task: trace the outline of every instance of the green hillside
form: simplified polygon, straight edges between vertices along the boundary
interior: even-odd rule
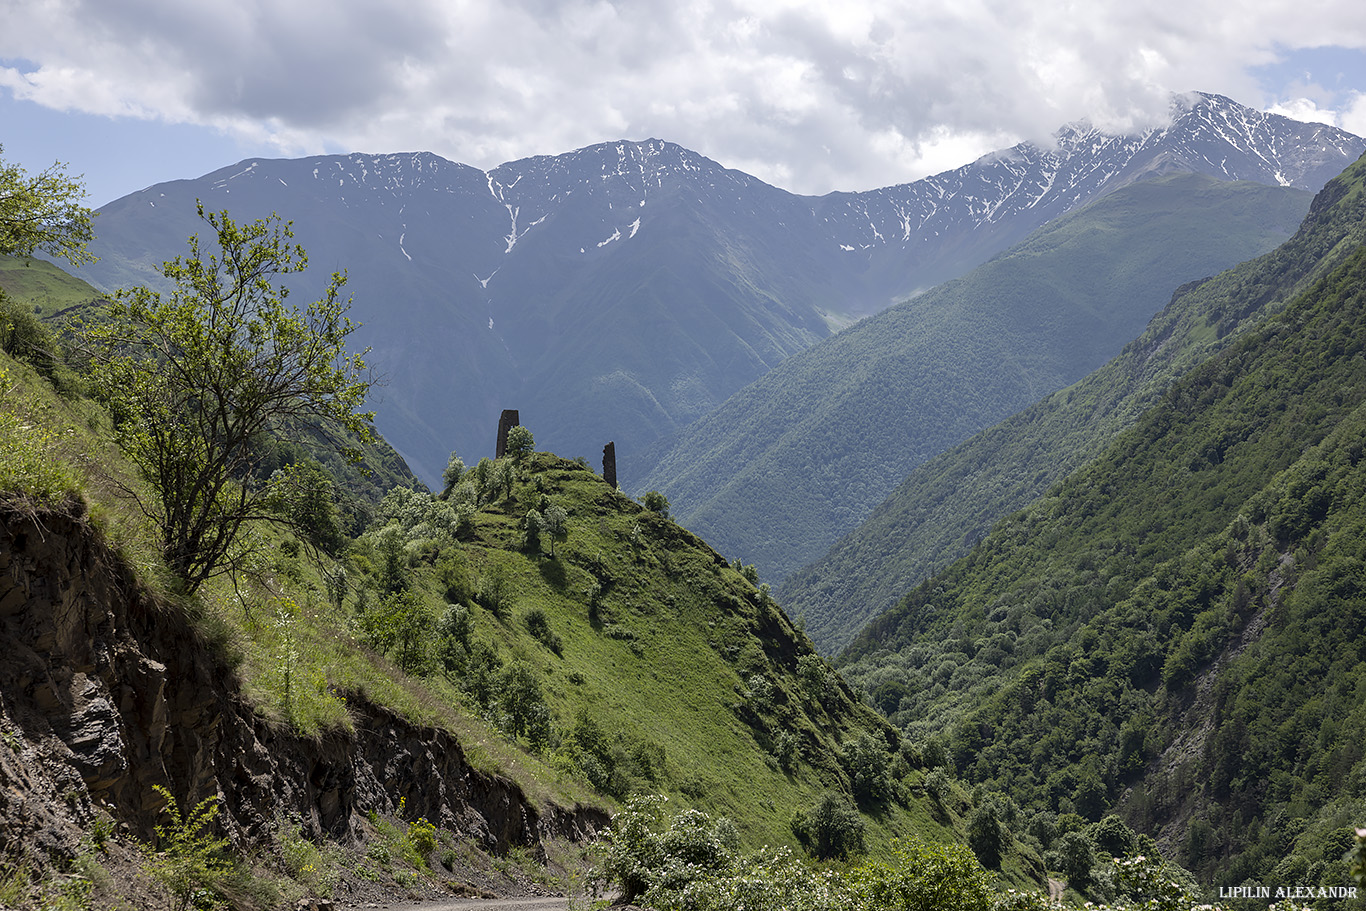
[[[380,506],[380,521],[357,542],[350,562],[361,606],[356,622],[364,629],[386,622],[384,611],[412,611],[425,632],[409,647],[373,631],[370,642],[412,671],[435,679],[487,717],[495,718],[552,767],[587,778],[607,800],[650,789],[736,820],[746,844],[790,843],[789,821],[826,788],[851,788],[838,759],[845,740],[869,730],[891,750],[883,720],[856,701],[769,597],[691,533],[607,487],[597,475],[580,465],[542,452],[527,459],[509,490],[497,491],[477,466],[447,502],[423,493],[395,492]],[[550,714],[519,731],[522,708],[507,701],[513,675],[528,673]],[[537,544],[528,544],[524,524],[529,510],[548,516],[553,508],[565,511],[565,537],[558,543],[545,531]],[[893,831],[906,831],[911,818],[898,811],[886,819]]]
[[[76,278],[53,264],[44,260],[0,255],[0,292],[22,301],[38,315],[48,317],[60,312],[94,303],[102,298],[102,294],[85,282]]]
[[[1366,162],[1359,161],[1318,195],[1298,233],[1278,249],[1211,279],[1182,287],[1142,333],[1112,361],[1082,381],[1061,390],[915,469],[863,524],[838,541],[823,558],[788,577],[778,588],[779,598],[791,615],[805,617],[805,628],[823,652],[833,653],[844,647],[866,622],[892,606],[906,591],[965,552],[1001,518],[1044,494],[1050,486],[1100,453],[1111,439],[1157,400],[1174,379],[1235,341],[1244,330],[1278,308],[1366,240],[1366,204],[1356,189],[1366,177]]]
[[[756,563],[765,577],[779,579],[815,558],[861,521],[915,466],[1102,365],[1134,337],[1180,284],[1209,275],[1278,245],[1302,218],[1310,197],[1297,191],[1178,175],[1136,183],[1040,230],[1024,243],[969,274],[876,315],[787,360],[686,430],[639,487],[660,489],[676,504],[683,522],[725,553]]]
[[[1361,585],[1366,545],[1361,444],[1366,398],[1366,250],[1358,241],[1348,257],[1283,310],[1176,383],[1096,460],[1052,489],[1044,499],[999,523],[969,555],[921,585],[859,635],[846,652],[845,670],[911,737],[941,743],[967,780],[1009,790],[1034,819],[1072,812],[1093,820],[1114,809],[1208,883],[1345,884],[1350,825],[1366,819],[1366,692],[1366,626]],[[1315,209],[1358,210],[1364,193],[1359,173],[1335,183]],[[1325,234],[1315,252],[1330,254],[1341,241]]]
[[[246,707],[276,742],[344,743],[394,719],[453,739],[478,773],[508,783],[546,818],[569,812],[601,817],[633,795],[664,794],[676,806],[730,819],[741,847],[821,845],[819,806],[847,807],[869,856],[887,857],[893,837],[915,835],[936,842],[963,842],[972,800],[944,774],[932,797],[923,785],[932,765],[854,694],[787,618],[749,568],[731,563],[666,517],[664,503],[647,510],[579,463],[535,451],[450,472],[443,497],[401,483],[367,506],[375,519],[352,540],[326,503],[291,532],[254,522],[238,576],[212,577],[188,598],[160,557],[158,534],[128,495],[148,490],[119,447],[113,419],[86,395],[81,360],[39,321],[27,320],[23,338],[40,340],[0,354],[0,530],[35,518],[55,530],[82,516],[106,549],[98,561],[121,572],[165,628],[193,627],[189,640],[208,643],[203,675]],[[445,881],[432,856],[410,853],[424,830],[402,808],[429,799],[422,776],[393,773],[380,799],[361,797],[359,834],[370,840],[339,869],[342,846],[320,847],[334,879],[405,883]],[[67,785],[77,809],[113,788],[133,787],[138,799],[106,810],[123,840],[151,838],[150,821],[159,802],[145,775],[192,802],[223,791],[228,809],[237,810],[235,769],[197,766],[186,781],[133,767],[111,779]],[[17,759],[6,757],[5,779],[23,792],[34,780],[10,772],[28,753],[28,692],[16,689],[0,720]],[[996,865],[1002,882],[1040,887],[1042,869],[1033,848],[1006,840]],[[480,857],[509,850],[454,828],[429,834],[433,844],[458,846],[468,838],[466,867],[505,869],[510,861]],[[281,466],[307,458],[309,444],[262,443]],[[29,299],[6,301],[7,325],[33,312]],[[0,889],[10,890],[27,872],[0,863]],[[203,699],[188,679],[177,682],[177,699]],[[278,877],[280,866],[253,853],[250,862]],[[26,864],[59,863],[25,850]],[[409,870],[395,856],[404,843],[412,861]],[[6,612],[24,600],[5,589]],[[8,802],[0,807],[0,829],[11,823]],[[224,830],[260,824],[242,816]]]

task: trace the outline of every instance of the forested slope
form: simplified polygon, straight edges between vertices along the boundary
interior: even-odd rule
[[[1301,219],[1309,200],[1298,192],[1185,174],[1135,183],[1043,228],[1022,244],[969,274],[869,318],[786,361],[686,430],[639,488],[662,490],[674,502],[681,520],[723,552],[755,563],[766,578],[777,580],[817,557],[840,535],[856,526],[915,466],[1107,362],[1136,336],[1179,286],[1277,246]]]
[[[863,624],[891,606],[910,588],[967,551],[999,519],[1042,495],[1050,486],[1100,453],[1113,437],[1155,402],[1173,380],[1219,351],[1366,241],[1366,205],[1357,189],[1366,177],[1366,162],[1358,161],[1318,194],[1298,232],[1280,248],[1208,280],[1182,287],[1135,341],[1101,369],[916,468],[861,525],[839,540],[825,556],[780,583],[777,596],[792,615],[805,617],[806,629],[822,650],[833,654],[849,642]]]
[[[1366,426],[1366,250],[1358,243],[1344,261],[1286,308],[1176,383],[1093,463],[1069,477],[1035,504],[999,523],[970,554],[918,587],[861,633],[846,653],[845,669],[906,732],[943,743],[965,777],[1010,792],[1033,815],[1072,811],[1093,819],[1115,808],[1208,881],[1230,883],[1250,880],[1341,884],[1348,823],[1366,815],[1366,691],[1366,514],[1362,433]],[[1318,206],[1360,207],[1363,186],[1356,176],[1340,182]],[[1325,235],[1315,251],[1327,255],[1343,242]]]

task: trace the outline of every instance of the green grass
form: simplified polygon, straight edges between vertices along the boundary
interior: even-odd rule
[[[664,761],[658,784],[677,800],[732,817],[752,843],[791,843],[788,823],[796,810],[813,801],[821,788],[839,784],[827,756],[837,750],[842,735],[874,723],[871,715],[845,698],[834,716],[805,704],[793,677],[796,657],[805,647],[775,605],[763,606],[754,586],[688,533],[606,487],[593,472],[546,454],[537,454],[527,472],[541,484],[521,483],[512,501],[485,507],[461,549],[474,578],[496,563],[510,570],[507,606],[499,614],[476,607],[473,639],[494,644],[505,659],[529,666],[541,681],[557,727],[569,727],[582,710],[593,714],[609,734],[622,734],[663,749]],[[743,721],[737,710],[747,678],[757,673],[771,676],[792,709],[770,721],[800,732],[817,761],[802,763],[791,778],[770,765],[762,731]],[[543,494],[569,511],[570,534],[554,557],[522,554],[516,516]],[[561,645],[558,655],[528,631],[521,617],[539,608]],[[609,581],[593,622],[587,592],[599,577]],[[773,634],[767,643],[754,634],[761,627]],[[764,644],[789,654],[770,656]]]
[[[47,318],[64,311],[94,303],[104,297],[100,292],[85,282],[72,276],[51,263],[38,259],[27,260],[0,254],[0,288],[11,297],[23,301],[40,317]]]

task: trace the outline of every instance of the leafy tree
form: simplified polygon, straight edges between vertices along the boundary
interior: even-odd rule
[[[0,161],[0,254],[26,258],[39,249],[77,265],[93,262],[96,258],[88,252],[87,245],[92,237],[92,211],[78,203],[86,195],[80,178],[67,177],[64,164],[56,163],[34,176],[27,175],[21,167]]]
[[[453,450],[449,457],[447,466],[443,473],[443,488],[442,497],[446,498],[450,496],[454,487],[458,484],[465,470],[465,466],[463,461]]]
[[[531,635],[553,652],[558,655],[562,653],[562,642],[559,636],[552,628],[547,614],[541,607],[532,607],[523,617],[524,624]]]
[[[799,738],[790,731],[784,730],[779,732],[774,740],[772,753],[782,770],[791,773],[796,767],[800,753]]]
[[[436,619],[420,595],[415,592],[402,592],[383,597],[360,616],[359,625],[367,641],[379,651],[392,654],[395,662],[403,670],[410,673],[425,670],[429,645],[437,625]]]
[[[500,703],[503,710],[508,731],[515,736],[525,736],[535,749],[541,749],[548,743],[551,732],[551,716],[538,680],[533,672],[524,664],[518,662],[507,666],[500,680]]]
[[[927,792],[941,807],[950,793],[950,785],[949,778],[942,768],[935,768],[927,772],[924,778],[924,786]]]
[[[499,617],[506,608],[511,595],[512,583],[512,575],[507,566],[500,562],[488,561],[477,583],[476,601]]]
[[[1124,821],[1114,814],[1108,814],[1096,825],[1094,831],[1094,840],[1097,847],[1117,858],[1132,853],[1136,846],[1137,838],[1134,832]]]
[[[524,537],[523,542],[524,550],[534,557],[539,557],[541,553],[541,534],[544,528],[544,518],[538,510],[532,509],[527,512],[523,522]]]
[[[866,732],[857,738],[845,744],[840,762],[851,779],[854,793],[861,803],[882,803],[891,796],[892,786],[889,771],[890,759],[883,740],[874,734]]]
[[[642,495],[640,501],[645,508],[654,512],[665,518],[669,518],[670,510],[670,505],[665,495],[656,490],[651,490]]]
[[[438,622],[437,629],[440,639],[438,646],[439,656],[448,673],[457,673],[465,669],[472,646],[473,619],[468,608],[459,604],[449,604]]]
[[[793,831],[812,856],[822,860],[847,858],[864,850],[864,822],[856,806],[843,794],[827,790],[817,802],[805,812],[799,812],[793,822]]]
[[[968,820],[968,845],[984,867],[995,868],[999,866],[1003,848],[1006,842],[1006,832],[992,805],[984,804],[975,808]]]
[[[344,345],[357,327],[345,315],[350,303],[339,296],[345,277],[334,273],[322,298],[302,310],[286,303],[288,288],[272,283],[281,275],[302,271],[308,262],[303,248],[290,243],[292,229],[276,217],[239,226],[226,212],[206,214],[201,203],[199,213],[212,230],[221,254],[204,251],[197,235],[189,239],[190,256],[165,263],[160,272],[176,286],[168,300],[144,287],[120,292],[109,309],[110,320],[87,329],[95,387],[116,417],[122,445],[152,489],[151,497],[129,491],[160,530],[165,560],[191,594],[209,577],[239,569],[244,555],[237,546],[243,525],[256,520],[292,524],[277,506],[287,493],[258,475],[259,451],[254,442],[266,433],[294,437],[309,429],[338,428],[368,442],[373,414],[359,412],[369,388],[362,354],[347,354]]]
[[[565,509],[557,505],[551,505],[545,512],[542,522],[542,529],[551,541],[551,558],[555,558],[555,543],[566,541],[569,533],[568,524],[568,515]]]
[[[333,556],[339,552],[344,540],[337,507],[333,479],[316,460],[307,459],[277,470],[271,477],[271,489],[279,493],[280,499],[278,506],[281,512],[291,517],[291,525],[314,545]]]
[[[511,495],[516,477],[514,466],[506,461],[500,460],[493,464],[488,479],[488,498],[491,500],[500,495],[505,498]]]
[[[385,594],[397,594],[406,591],[412,583],[411,573],[409,569],[402,530],[396,526],[390,525],[381,529],[373,535],[374,548],[378,563],[375,576],[381,592]]]
[[[530,430],[522,425],[518,425],[509,429],[506,439],[506,455],[512,458],[514,462],[520,465],[524,459],[534,451],[534,439]]]
[[[473,482],[479,502],[486,502],[490,497],[489,490],[490,478],[494,468],[494,461],[484,456],[472,470]]]
[[[1090,881],[1092,868],[1095,862],[1094,848],[1090,840],[1082,831],[1071,831],[1062,836],[1059,840],[1057,848],[1059,868],[1067,879],[1069,885],[1076,889],[1083,889]]]

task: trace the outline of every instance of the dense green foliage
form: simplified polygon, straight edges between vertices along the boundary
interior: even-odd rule
[[[289,290],[276,281],[308,265],[303,248],[290,244],[291,228],[275,219],[239,225],[226,213],[207,213],[198,211],[214,235],[214,245],[202,250],[197,235],[190,236],[190,255],[164,263],[163,275],[176,286],[168,299],[143,287],[119,293],[104,318],[87,329],[93,388],[115,416],[122,446],[153,490],[151,498],[130,487],[129,492],[159,527],[166,561],[191,593],[215,574],[239,572],[250,556],[242,545],[245,524],[266,521],[292,525],[314,512],[306,500],[317,497],[318,483],[302,467],[262,475],[260,438],[270,435],[287,440],[336,425],[352,436],[368,440],[373,413],[360,413],[370,383],[362,355],[345,350],[354,329],[339,291],[345,279],[336,273],[322,298],[303,309],[285,303]],[[335,540],[339,532],[313,528]]]
[[[664,492],[680,520],[723,552],[757,564],[765,577],[778,580],[821,555],[838,537],[853,528],[919,464],[1102,365],[1138,334],[1178,286],[1273,248],[1292,232],[1310,202],[1303,191],[1219,182],[1191,174],[1139,182],[1045,226],[1023,243],[956,281],[947,283],[859,323],[781,364],[682,433],[654,470],[634,487]]]
[[[38,250],[63,259],[75,265],[95,261],[87,248],[92,236],[92,212],[80,203],[86,194],[79,178],[69,177],[60,161],[36,175],[29,175],[21,167],[0,161],[0,255],[28,257]]]
[[[1361,596],[1366,545],[1366,465],[1361,458],[1366,412],[1366,247],[1360,247],[1298,299],[1179,381],[1098,459],[1051,490],[1046,498],[1001,522],[969,555],[918,587],[853,642],[846,671],[912,738],[939,740],[965,778],[1009,792],[1027,814],[1074,813],[1095,821],[1113,807],[1136,829],[1153,833],[1206,882],[1289,881],[1342,886],[1351,829],[1366,811],[1366,617]],[[1360,179],[1335,191],[1352,205],[1360,205]]]
[[[661,911],[989,911],[1041,911],[1063,907],[1036,891],[998,890],[990,875],[965,847],[911,838],[895,841],[887,858],[819,871],[797,861],[786,849],[737,850],[728,819],[714,819],[695,810],[666,815],[658,795],[633,799],[603,835],[600,879],[626,902],[642,902]],[[1105,856],[1099,866],[1080,868],[1077,885],[1094,874],[1093,893],[1113,907],[1147,911],[1218,911],[1219,906],[1206,903],[1185,872],[1152,855]],[[1068,834],[1090,857],[1090,841],[1077,831]]]
[[[892,606],[907,590],[967,551],[999,519],[1044,494],[1049,487],[1096,456],[1164,392],[1172,381],[1235,341],[1244,330],[1278,308],[1366,240],[1366,201],[1360,191],[1366,164],[1359,161],[1320,193],[1296,235],[1276,250],[1208,280],[1182,288],[1142,334],[1103,368],[915,469],[861,525],[836,543],[820,561],[793,574],[778,587],[779,598],[792,614],[805,617],[805,628],[823,651],[834,652],[846,645],[864,623]]]

